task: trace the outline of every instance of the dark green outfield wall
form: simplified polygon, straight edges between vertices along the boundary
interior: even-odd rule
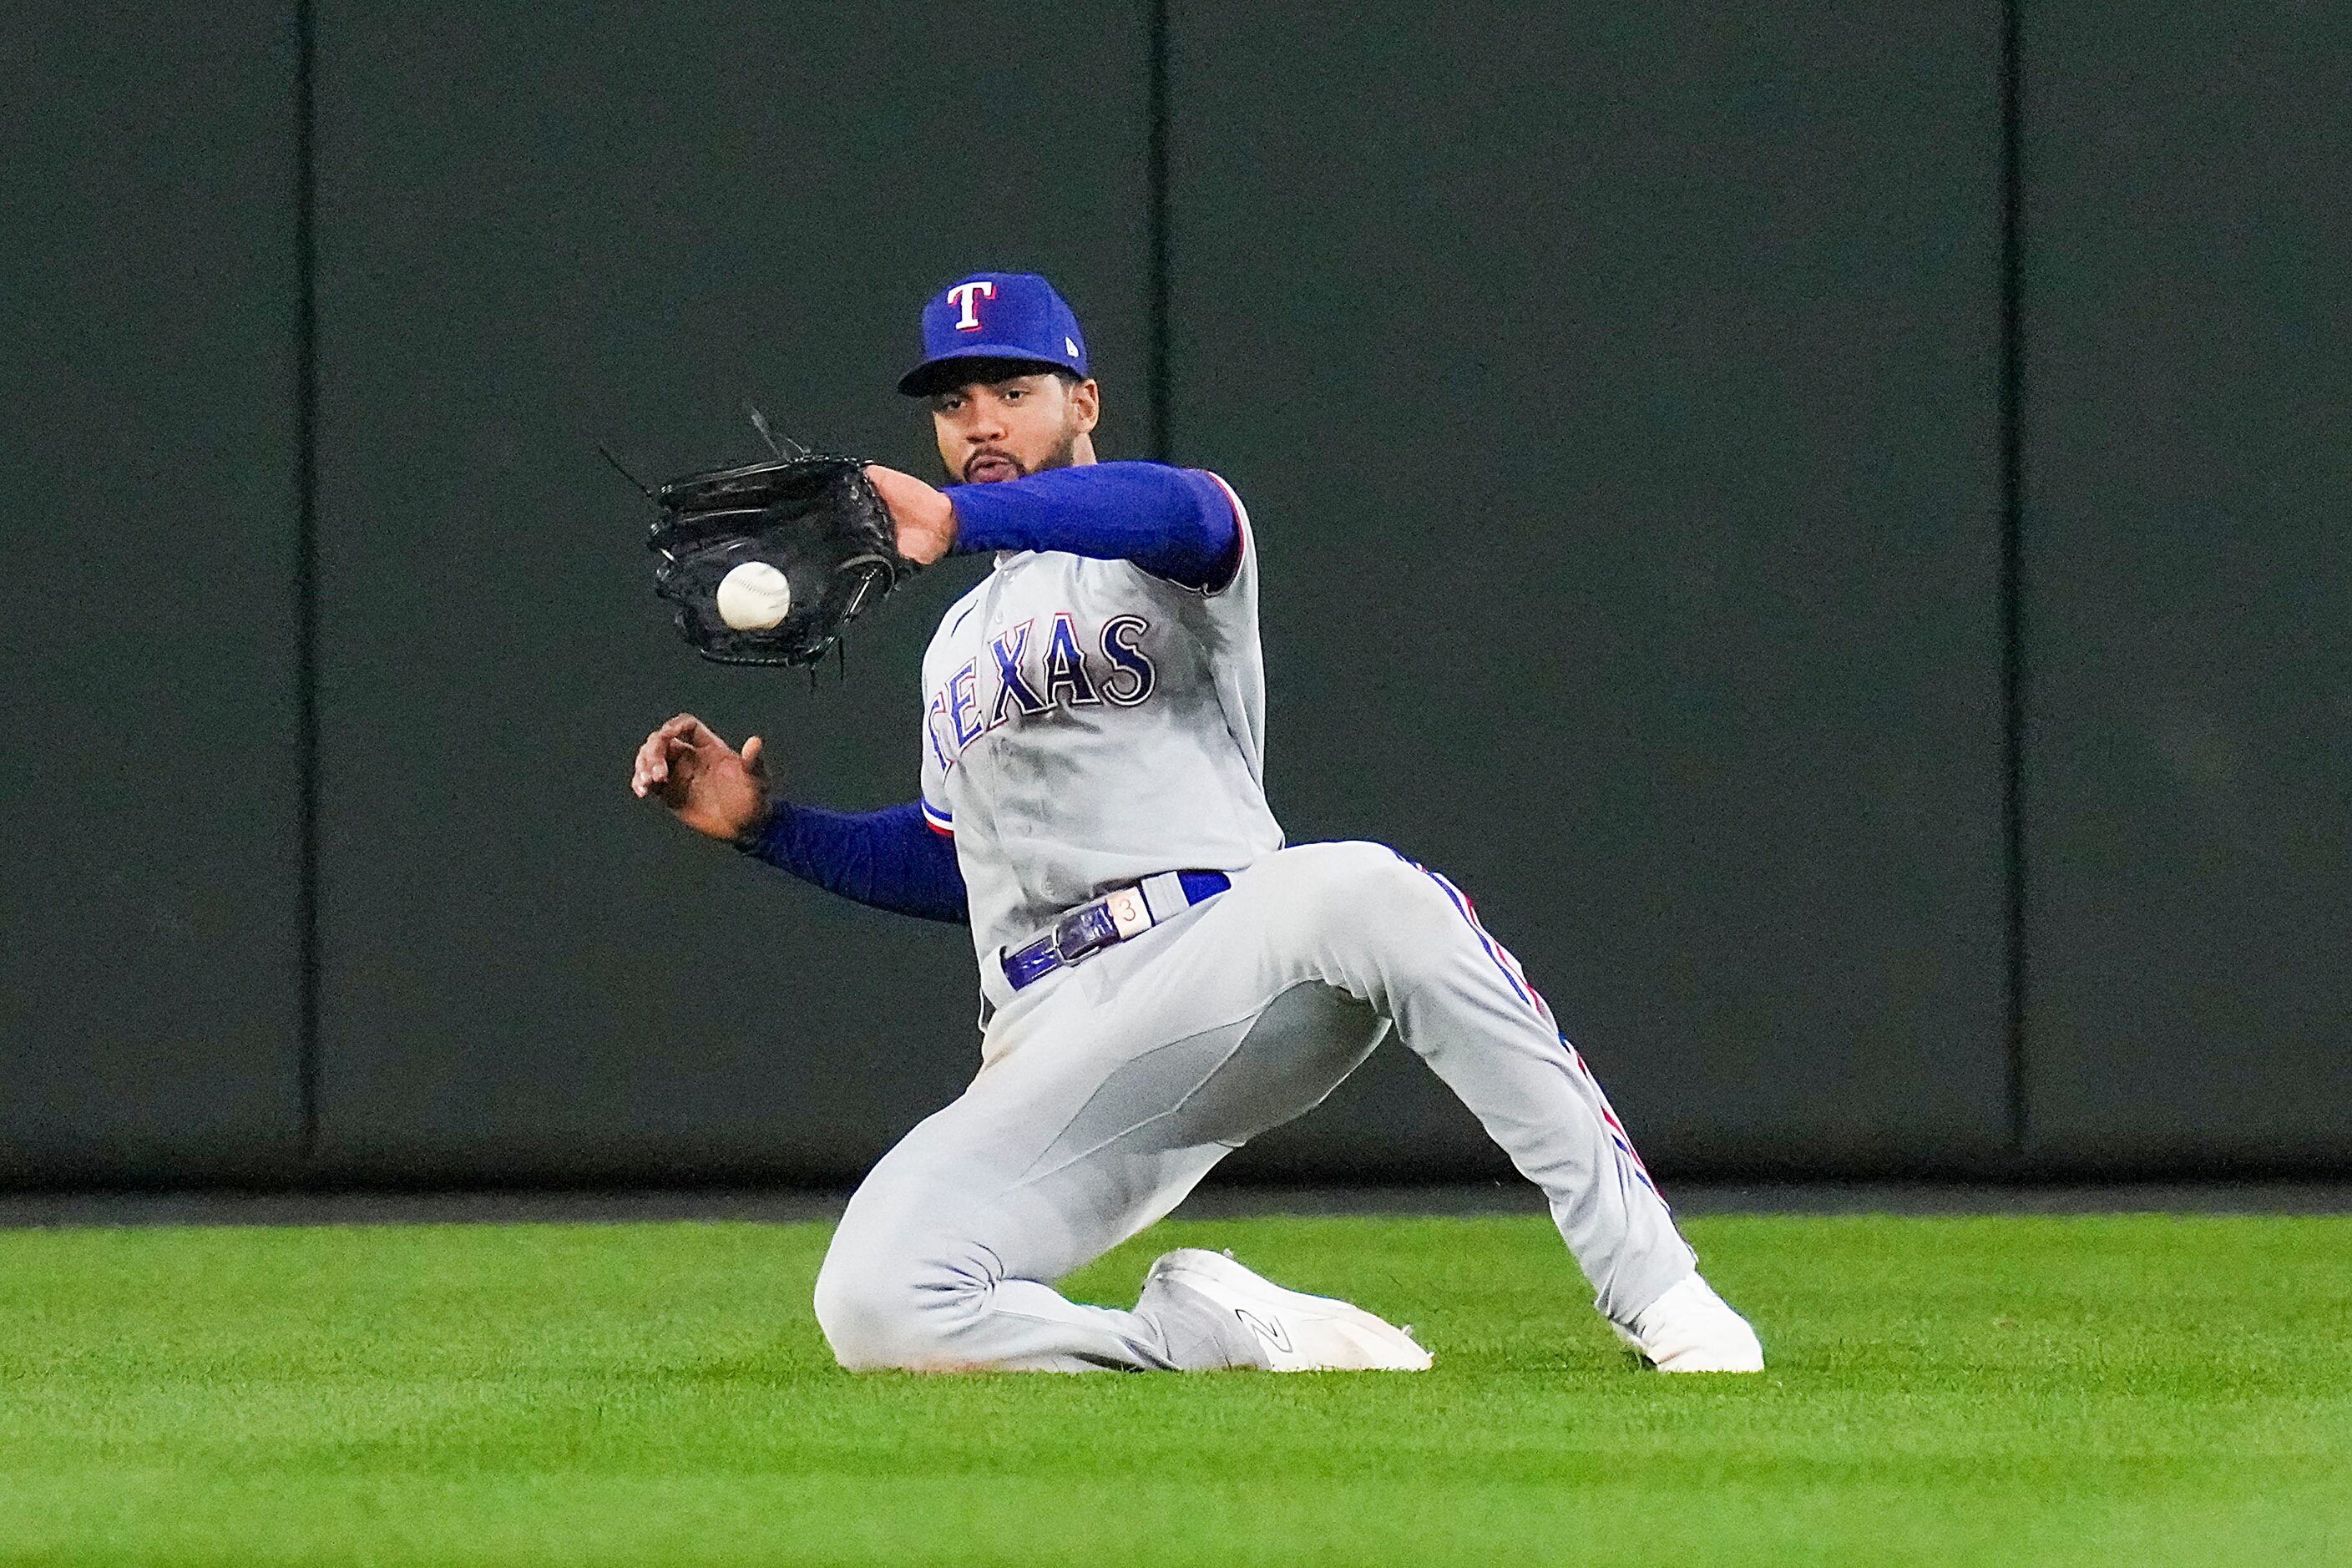
[[[2116,8],[2028,5],[2027,169],[2025,609],[2030,679],[2024,775],[2030,952],[2026,1149],[2031,1155],[2134,1164],[2297,1155],[2316,1165],[2352,1166],[2352,10],[2283,0],[2220,7],[2176,3]]]
[[[53,3],[11,9],[0,38],[23,83],[0,175],[0,422],[19,605],[7,627],[8,854],[0,922],[0,1181],[846,1179],[958,1088],[974,1065],[969,948],[959,932],[844,907],[683,835],[625,790],[634,743],[678,707],[769,740],[794,794],[863,807],[913,793],[916,655],[971,563],[925,575],[857,638],[846,688],[698,665],[646,595],[633,498],[591,450],[604,437],[656,475],[747,452],[746,395],[793,432],[928,470],[925,422],[888,391],[927,293],[979,266],[1047,270],[1086,319],[1108,401],[1108,447],[1219,468],[1251,503],[1265,557],[1275,801],[1295,837],[1378,837],[1454,875],[1521,957],[1666,1171],[2340,1168],[2352,1159],[2347,820],[2352,809],[2352,572],[2344,556],[2352,333],[2340,303],[2352,27],[2322,7],[1665,7],[1359,6],[1340,31],[1208,0],[1056,14],[1020,5],[579,7],[530,18],[313,1],[184,38]],[[1503,1167],[1412,1057],[1397,1050],[1235,1163],[1265,1175],[1483,1174]]]
[[[913,797],[919,712],[914,669],[937,614],[976,565],[930,574],[855,640],[848,686],[704,666],[667,629],[649,595],[640,502],[591,449],[604,437],[656,477],[750,452],[747,394],[786,431],[927,471],[928,424],[890,391],[922,300],[962,269],[1030,266],[1064,279],[1105,365],[1135,366],[1147,345],[1146,32],[1141,16],[1057,21],[1032,6],[838,6],[812,16],[735,3],[562,11],[497,6],[419,32],[406,9],[322,0],[319,15],[322,959],[318,1160],[338,1173],[418,1178],[748,1171],[843,1176],[958,1090],[975,1064],[971,943],[954,930],[842,906],[681,831],[626,790],[630,755],[654,723],[689,707],[735,740],[765,734],[791,793],[864,807]],[[958,58],[937,46],[950,16],[981,42]],[[1129,405],[1112,435],[1139,447],[1150,411]]]
[[[1273,690],[1273,789],[1295,835],[1382,837],[1461,880],[1533,973],[1654,1155],[1667,1166],[1991,1161],[2005,1139],[1998,341],[2000,258],[1998,13],[1899,19],[1868,4],[1691,12],[1457,5],[1433,37],[1423,5],[1374,5],[1337,37],[1275,5],[1181,5],[1173,59],[1173,442],[1180,459],[1223,465],[1262,517]],[[1296,1142],[1335,1158],[1396,1146],[1481,1160],[1483,1135],[1412,1058],[1397,1052],[1360,1085],[1362,1121],[1304,1124]]]
[[[0,730],[7,749],[0,777],[0,1182],[226,1176],[288,1170],[301,1143],[302,955],[297,264],[296,26],[291,5],[241,6],[199,28],[157,27],[147,6],[35,3],[0,6],[0,498],[5,498],[8,612],[0,623]]]

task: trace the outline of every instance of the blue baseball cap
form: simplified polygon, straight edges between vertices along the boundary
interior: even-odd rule
[[[944,289],[925,307],[921,319],[924,361],[899,379],[897,390],[910,396],[925,396],[953,384],[953,376],[941,368],[961,359],[1018,360],[1088,375],[1085,341],[1073,310],[1043,276],[1032,273],[978,272],[967,276]]]

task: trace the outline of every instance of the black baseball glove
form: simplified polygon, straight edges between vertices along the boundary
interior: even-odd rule
[[[651,528],[656,593],[677,605],[676,626],[704,658],[730,664],[807,666],[818,662],[836,645],[846,624],[918,568],[898,551],[896,522],[866,475],[861,458],[811,454],[685,476],[651,492],[661,514]],[[730,574],[749,565],[722,596]]]

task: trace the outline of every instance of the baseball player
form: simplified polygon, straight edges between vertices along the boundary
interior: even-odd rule
[[[1431,1355],[1406,1332],[1348,1303],[1282,1289],[1222,1254],[1185,1248],[1158,1259],[1131,1310],[1070,1302],[1051,1283],[1167,1215],[1230,1150],[1317,1105],[1391,1032],[1429,1064],[1546,1198],[1607,1320],[1654,1366],[1671,1372],[1758,1372],[1758,1337],[1705,1283],[1620,1121],[1543,999],[1454,883],[1376,843],[1286,844],[1264,792],[1265,704],[1255,539],[1241,500],[1212,472],[1098,458],[1092,439],[1101,399],[1075,314],[1043,277],[988,272],[957,279],[922,312],[923,359],[898,385],[928,404],[949,486],[869,468],[908,559],[985,552],[995,569],[947,610],[924,658],[919,800],[873,814],[834,814],[772,795],[757,736],[738,752],[690,714],[656,729],[637,753],[632,784],[696,830],[854,900],[971,928],[982,992],[982,1067],[969,1089],[885,1155],[849,1203],[816,1282],[815,1312],[837,1360],[847,1369],[1422,1369]]]

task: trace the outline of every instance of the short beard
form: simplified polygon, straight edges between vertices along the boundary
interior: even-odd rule
[[[1062,444],[1045,459],[1034,471],[1069,468],[1075,466],[1076,432],[1072,429],[1066,431]]]

